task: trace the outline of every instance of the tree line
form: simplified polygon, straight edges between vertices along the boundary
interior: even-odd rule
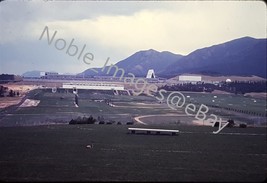
[[[191,82],[187,83],[181,83],[174,85],[166,85],[160,88],[160,89],[164,89],[168,91],[184,91],[203,92],[211,92],[215,90],[219,90],[237,94],[243,94],[253,92],[267,92],[266,85],[267,85],[267,81],[235,81],[233,82],[221,82],[217,84],[207,83],[202,82],[192,83]]]

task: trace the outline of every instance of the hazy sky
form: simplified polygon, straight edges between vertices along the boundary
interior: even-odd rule
[[[110,57],[110,63],[115,63],[141,50],[154,49],[160,51],[169,51],[179,54],[186,55],[197,49],[225,42],[234,39],[246,36],[257,38],[266,38],[266,6],[264,2],[258,1],[227,1],[223,2],[215,1],[183,1],[153,2],[149,1],[145,2],[137,1],[126,2],[112,1],[82,1],[78,2],[32,1],[27,2],[13,1],[5,1],[0,3],[0,73],[8,73],[21,74],[27,71],[35,70],[50,71],[55,71],[63,73],[78,73],[90,67],[102,66],[108,57]],[[63,51],[59,51],[55,48],[54,43],[58,38],[62,38],[69,44],[73,37],[74,43],[81,50],[84,44],[86,44],[85,52],[89,52],[93,54],[94,58],[91,65],[87,65],[81,60],[77,60],[77,57],[72,57],[66,54],[66,47]],[[50,36],[57,31],[54,42],[50,45],[47,44],[47,40],[44,37],[40,42],[39,38],[45,26],[49,26]]]

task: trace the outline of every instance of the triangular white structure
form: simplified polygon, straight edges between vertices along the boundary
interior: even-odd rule
[[[147,78],[155,78],[155,74],[153,69],[149,69],[147,73],[146,79]]]

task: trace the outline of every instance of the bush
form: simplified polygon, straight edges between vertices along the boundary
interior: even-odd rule
[[[122,123],[121,122],[117,122],[117,125],[122,125]]]
[[[242,128],[246,128],[248,126],[245,124],[239,124],[239,127]]]
[[[235,125],[234,120],[230,119],[226,122],[229,122],[226,127],[230,127],[230,128],[234,126]],[[214,126],[212,127],[219,127],[220,122],[219,124],[219,122],[215,122]],[[223,125],[225,123],[222,123],[222,127]]]
[[[228,127],[233,127],[235,124],[233,119],[230,119],[226,121],[229,122],[227,126]]]
[[[70,124],[76,124],[76,121],[72,119],[71,120],[69,123]]]
[[[97,120],[93,118],[91,114],[90,116],[87,120],[87,124],[94,124],[96,121]]]
[[[219,127],[219,122],[215,122],[214,126],[212,127]]]
[[[97,120],[93,118],[91,114],[89,118],[86,118],[85,115],[82,119],[80,116],[76,119],[70,119],[72,120],[68,123],[71,124],[94,124],[96,121]]]
[[[135,123],[131,122],[127,122],[126,125],[133,125]]]
[[[104,121],[100,121],[99,124],[105,124],[105,122]]]
[[[11,90],[9,92],[9,97],[14,97],[16,95],[15,91]]]

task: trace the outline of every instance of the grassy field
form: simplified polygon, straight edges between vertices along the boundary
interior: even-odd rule
[[[227,94],[218,94],[206,93],[186,92],[182,92],[185,97],[185,106],[190,103],[196,104],[197,109],[203,104],[209,106],[209,112],[206,114],[214,114],[220,117],[224,120],[233,119],[238,123],[246,123],[253,126],[266,126],[266,117],[265,117],[267,109],[266,100],[257,98],[249,97],[245,97],[241,95]],[[164,93],[165,99],[172,92]],[[244,113],[235,111],[236,110],[244,110]],[[227,110],[223,108],[229,108],[232,110]],[[217,106],[215,108],[210,106]]]
[[[74,102],[74,94],[62,92],[63,93],[52,93],[51,90],[34,90],[29,94],[28,98],[36,100],[40,100],[39,106],[33,107],[18,108],[7,115],[1,120],[0,125],[3,126],[13,126],[28,125],[35,124],[33,125],[52,123],[68,123],[71,119],[76,118],[79,116],[87,116],[92,115],[96,118],[99,116],[103,116],[105,120],[113,120],[120,121],[123,123],[130,121],[136,116],[148,114],[156,114],[177,113],[166,106],[159,106],[158,101],[154,98],[146,96],[119,96],[113,95],[109,93],[90,91],[92,92],[79,92],[79,107],[75,107]],[[108,105],[104,102],[97,102],[94,100],[104,100],[109,98],[115,107]],[[144,103],[149,104],[153,104],[148,106],[144,106]]]
[[[246,110],[253,112],[256,112],[261,114],[265,114],[266,112],[266,100],[264,99],[258,99],[250,97],[245,97],[241,95],[225,94],[215,94],[195,93],[184,93],[185,94],[183,95],[190,96],[190,98],[186,98],[191,102],[195,102],[210,105],[216,105],[220,107],[227,107],[235,109]]]
[[[246,182],[257,181],[263,181],[267,175],[267,169],[266,128],[251,128],[243,129],[237,128],[227,129],[221,134],[215,135],[211,133],[214,129],[210,127],[176,126],[148,126],[155,128],[162,128],[179,129],[181,133],[177,136],[163,135],[128,134],[126,125],[50,125],[30,127],[4,127],[0,128],[0,180],[7,181],[150,181],[242,181]],[[93,148],[85,148],[88,144],[93,145]]]
[[[183,109],[171,110],[166,103],[160,103],[154,97],[142,96],[116,96],[109,92],[85,91],[79,91],[79,107],[75,107],[73,94],[62,90],[57,93],[53,93],[49,90],[42,90],[38,89],[30,92],[26,98],[41,101],[37,107],[27,107],[11,106],[0,111],[0,160],[0,180],[7,181],[146,181],[150,182],[159,181],[261,181],[267,178],[267,165],[266,128],[261,127],[253,128],[226,128],[217,135],[211,133],[218,129],[207,126],[192,126],[194,117],[185,116]],[[266,103],[258,99],[255,103],[253,99],[240,96],[218,95],[216,99],[213,94],[206,94],[184,93],[187,99],[186,103],[194,102],[207,104],[213,100],[225,106],[230,101],[233,107],[239,107],[243,100],[253,110],[261,111],[266,107]],[[178,136],[163,135],[128,134],[127,127],[139,127],[177,129],[181,132]],[[110,120],[121,121],[123,125],[102,125],[98,124],[86,125],[68,125],[69,121],[74,118],[92,115],[96,117],[103,116],[106,121]],[[211,112],[216,112],[225,118],[244,119],[249,121],[250,117],[216,109],[211,109]],[[137,117],[148,125],[146,126],[136,123],[132,125],[125,125],[127,121],[131,121]],[[114,106],[96,100],[104,100],[109,99]],[[87,144],[93,147],[87,149]]]
[[[166,103],[160,103],[155,97],[143,96],[115,96],[112,92],[86,91],[79,90],[79,107],[75,107],[74,102],[74,94],[70,92],[65,92],[64,90],[60,90],[56,93],[52,93],[50,89],[39,89],[31,91],[28,95],[27,98],[41,101],[37,107],[19,107],[9,112],[5,112],[5,109],[1,109],[2,117],[0,115],[0,126],[21,126],[30,125],[53,124],[66,124],[72,119],[79,117],[93,115],[93,117],[103,116],[106,121],[111,120],[119,121],[123,123],[131,121],[138,116],[151,115],[151,116],[142,119],[149,123],[160,123],[164,122],[165,124],[172,123],[179,121],[185,124],[193,124],[194,117],[186,116],[185,115],[184,108],[177,110],[170,109]],[[198,108],[201,104],[218,106],[220,108],[215,108],[209,107],[209,114],[213,113],[224,120],[233,119],[238,123],[246,123],[253,126],[266,126],[266,117],[260,116],[255,116],[222,109],[225,107],[230,107],[234,109],[244,110],[264,114],[266,109],[266,101],[262,99],[258,99],[236,95],[218,94],[188,93],[184,93],[186,100],[186,104],[191,103],[195,103]],[[97,100],[104,100],[106,99],[111,100],[111,102],[114,106],[107,105],[105,102],[97,102]],[[171,115],[184,115],[184,116],[171,116]],[[165,115],[170,113],[170,117]],[[167,98],[168,92],[165,97],[165,100]],[[158,116],[162,114],[164,116]]]

